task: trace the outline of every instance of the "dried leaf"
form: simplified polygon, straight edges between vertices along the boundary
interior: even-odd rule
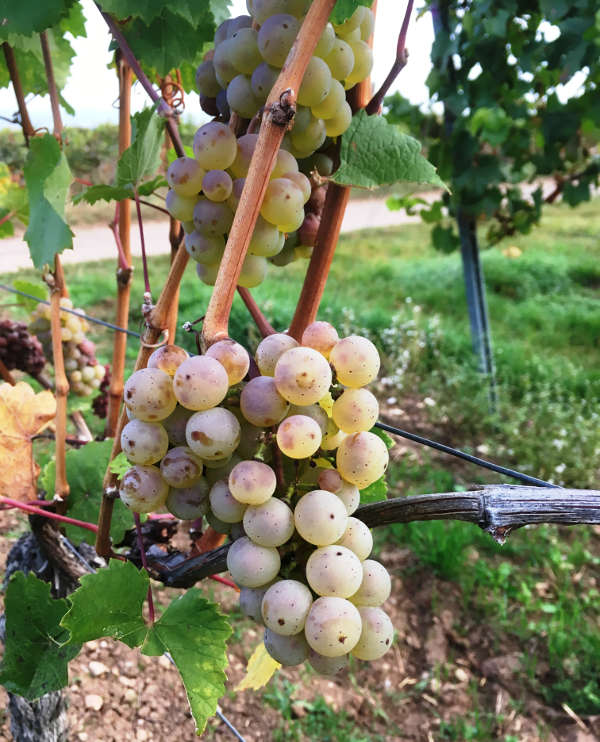
[[[0,384],[0,457],[2,461],[0,472],[0,494],[25,502],[36,498],[36,482],[40,470],[33,458],[32,438],[45,429],[56,415],[56,401],[51,391],[43,391],[36,394],[30,385],[25,382],[19,382],[14,387],[7,383]]]

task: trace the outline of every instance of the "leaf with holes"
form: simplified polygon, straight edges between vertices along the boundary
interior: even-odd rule
[[[30,206],[29,225],[24,237],[28,244],[32,260],[36,268],[40,269],[53,262],[55,255],[72,246],[73,233],[65,221],[64,216],[65,204],[72,177],[66,158],[57,140],[49,134],[31,139],[30,148],[24,170]]]
[[[349,128],[342,136],[340,152],[340,165],[337,171],[331,176],[331,180],[341,185],[353,186],[370,189],[401,182],[417,184],[425,184],[445,188],[435,169],[421,153],[421,145],[417,140],[404,133],[380,116],[369,116],[361,109],[353,118]]]
[[[224,683],[226,678],[224,670],[227,664],[226,643],[231,633],[231,627],[216,605],[207,601],[199,589],[193,588],[171,602],[162,615],[149,630],[147,638],[141,650],[146,655],[158,655],[168,652],[181,675],[199,735],[204,729],[207,721],[216,711],[218,700],[225,691]]]
[[[0,669],[0,682],[7,690],[32,700],[52,691],[65,687],[68,682],[68,662],[76,656],[80,649],[80,644],[68,644],[68,631],[59,625],[68,608],[67,601],[63,599],[55,600],[50,597],[50,585],[31,574],[27,575],[17,571],[9,581],[5,597],[6,632],[4,657]]]
[[[80,580],[80,587],[68,597],[70,606],[61,621],[61,626],[68,630],[70,635],[69,641],[81,643],[104,637],[111,637],[120,641],[132,648],[142,644],[147,634],[147,628],[142,615],[142,608],[149,586],[149,579],[145,570],[139,570],[130,562],[111,560],[106,568],[99,569],[96,573],[83,576]]]

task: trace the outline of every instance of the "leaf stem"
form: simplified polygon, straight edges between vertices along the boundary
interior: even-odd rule
[[[139,513],[134,512],[134,519],[136,531],[136,536],[142,564],[145,570],[149,573],[148,564],[143,539],[141,523]],[[150,624],[153,624],[155,620],[155,615],[153,599],[151,586],[149,583],[147,597]]]
[[[82,521],[34,506],[28,503],[23,503],[6,497],[0,496],[0,503],[11,508],[16,508],[28,513],[41,516],[67,524],[82,528],[93,532],[97,532],[97,525]]]
[[[170,217],[170,214],[167,209],[164,208],[158,205],[143,199],[139,198],[139,203],[146,206],[150,207],[161,212]]]
[[[151,293],[149,278],[146,252],[142,217],[139,196],[136,188],[134,191],[134,197],[140,236],[144,282],[146,295]]]

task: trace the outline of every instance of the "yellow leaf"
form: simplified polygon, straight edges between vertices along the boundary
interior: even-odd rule
[[[334,467],[331,462],[324,458],[320,457],[315,460],[315,464],[319,467],[323,469],[334,469]]]
[[[513,259],[520,257],[523,254],[520,248],[514,245],[512,245],[503,249],[502,252],[504,256]]]
[[[327,413],[328,417],[332,418],[332,410],[334,401],[332,396],[329,391],[323,398],[319,400],[318,405]]]
[[[0,460],[2,464],[0,471],[0,494],[22,501],[36,499],[36,483],[39,472],[39,468],[33,459],[32,438],[45,429],[56,415],[56,401],[51,391],[43,391],[36,394],[30,385],[25,382],[19,382],[14,386],[4,382],[0,386]]]
[[[257,690],[266,685],[274,674],[282,665],[273,659],[268,653],[262,641],[255,649],[248,662],[246,674],[234,689],[236,691],[240,691],[248,689]]]

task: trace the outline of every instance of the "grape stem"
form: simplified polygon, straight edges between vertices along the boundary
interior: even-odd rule
[[[40,33],[40,39],[44,63],[53,120],[53,132],[58,141],[62,143],[62,138],[63,126],[60,111],[59,99],[48,41],[47,33],[45,30]]]
[[[138,512],[134,512],[134,518],[138,548],[139,548],[141,561],[144,569],[148,572],[148,565],[147,558],[143,541],[143,537],[140,517]],[[155,612],[151,586],[149,583],[147,594],[147,598],[150,624],[153,624],[155,620]]]
[[[22,129],[23,134],[27,147],[29,144],[29,139],[34,136],[35,131],[29,116],[14,52],[13,48],[7,42],[3,42],[2,46],[8,71],[13,87],[19,111],[19,123]]]
[[[145,293],[147,294],[151,294],[148,269],[143,226],[143,222],[139,197],[136,187],[134,190],[134,197],[136,208],[137,219],[139,228],[140,236],[142,259]]]
[[[97,525],[71,518],[27,503],[23,503],[6,497],[0,496],[0,504],[7,506],[7,509],[12,508],[16,508],[21,510],[30,514],[38,515],[67,524],[88,530],[93,532],[97,532]],[[48,507],[53,503],[47,503]]]
[[[264,197],[273,166],[290,118],[295,111],[296,95],[310,59],[335,4],[335,0],[314,0],[310,7],[281,72],[270,93],[265,106],[265,113],[238,206],[236,210],[203,325],[203,337],[206,347],[227,337],[229,317],[238,280]]]
[[[248,289],[240,286],[237,287],[238,292],[254,321],[263,338],[276,333],[276,331],[271,325],[261,311]]]

